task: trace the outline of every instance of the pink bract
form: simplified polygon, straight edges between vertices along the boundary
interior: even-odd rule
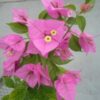
[[[55,86],[56,90],[60,97],[61,97],[65,100],[75,100],[76,90],[76,86],[79,82],[80,81],[79,70],[78,72],[74,71],[70,71],[72,72],[68,72],[60,76],[59,76],[58,80],[55,81]]]
[[[10,35],[9,35],[3,38],[3,43],[4,41],[5,45],[9,45],[8,46],[16,51],[23,51],[25,47],[25,42],[23,38],[24,37],[19,36],[21,35],[12,34]]]
[[[28,15],[27,14],[26,10],[22,9],[13,9],[13,18],[14,22],[18,22],[23,24],[27,24]]]
[[[3,70],[3,76],[13,76],[18,68],[19,68],[19,64],[18,66],[19,62],[17,61],[13,62],[10,60],[8,60],[4,62],[3,67],[4,65]],[[8,65],[8,69],[7,67]]]
[[[35,64],[37,65],[32,64],[28,64],[23,66],[19,69],[18,69],[16,73],[15,72],[15,76],[19,77],[21,79],[25,80],[29,86],[33,88],[38,84],[38,85],[42,84],[48,86],[52,86],[52,83],[48,73],[48,70],[43,68],[42,67],[40,64]]]
[[[6,72],[11,74],[9,75],[13,74],[13,71],[11,71],[15,69],[15,62],[18,61],[19,61],[19,60],[23,54],[25,47],[25,43],[24,39],[20,36],[18,35],[13,34],[9,35],[5,37],[0,40],[0,49],[3,49],[4,51],[4,55],[5,55],[7,59],[8,60],[4,61],[4,70],[5,72],[4,73]],[[7,74],[3,74],[5,75]]]
[[[72,28],[71,30],[71,34],[77,36],[78,38],[81,34],[81,32],[76,28]]]
[[[93,36],[86,33],[82,33],[80,36],[79,42],[84,52],[88,53],[91,52],[96,52],[96,48],[93,38]]]
[[[31,40],[28,44],[28,46],[26,52],[28,54],[39,54],[39,51],[38,50],[34,45],[32,41]]]
[[[64,0],[42,0],[42,2],[49,15],[54,18],[58,18],[62,16],[69,17],[71,17],[73,12],[72,11],[72,10],[65,8],[64,7]]]
[[[39,20],[31,21],[32,20],[28,21],[28,25],[29,33],[30,38],[34,45],[40,52],[43,56],[48,54],[48,53],[56,48],[59,44],[63,38],[63,37],[65,33],[65,28],[64,23],[63,21],[51,20]]]
[[[90,3],[83,3],[82,5],[81,3],[80,9],[83,10],[81,11],[85,13],[86,12],[90,11],[93,7],[94,5]]]
[[[69,48],[69,42],[71,35],[71,33],[67,33],[63,40],[62,41],[56,49],[55,51],[55,55],[59,56],[62,60],[65,60],[69,59],[72,55],[72,54]]]

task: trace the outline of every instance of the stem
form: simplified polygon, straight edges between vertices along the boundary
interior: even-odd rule
[[[65,33],[64,37],[63,38],[65,37],[68,32],[70,32],[70,28],[71,29],[73,25],[70,26],[66,25],[68,28],[68,29]]]

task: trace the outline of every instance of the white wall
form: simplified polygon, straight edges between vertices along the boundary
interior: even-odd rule
[[[71,69],[80,69],[82,72],[82,80],[78,88],[78,91],[76,100],[100,100],[100,77],[99,79],[100,71],[100,35],[100,16],[100,0],[96,0],[96,4],[95,8],[91,12],[86,15],[87,17],[87,25],[86,32],[87,32],[94,35],[95,36],[95,40],[97,48],[97,52],[94,54],[90,54],[88,55],[80,53],[75,53],[75,60],[71,63],[67,65],[66,64],[66,68]],[[36,18],[41,9],[43,9],[43,7],[40,1],[41,0],[26,0],[28,1],[17,3],[10,3],[0,4],[0,37],[5,36],[7,34],[12,33],[12,31],[7,27],[6,23],[11,22],[11,12],[12,8],[26,8],[29,12],[29,16],[30,14],[31,18]],[[72,2],[72,1],[78,4],[85,0],[65,0],[66,2],[68,1]],[[0,53],[0,67],[2,67],[3,56],[1,55],[1,51]],[[3,1],[11,1],[9,0],[0,0],[0,2]],[[12,1],[14,0],[10,0]]]

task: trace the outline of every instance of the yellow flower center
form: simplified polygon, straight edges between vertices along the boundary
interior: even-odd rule
[[[51,30],[50,34],[51,32],[51,36],[52,34],[53,36],[57,34],[57,31],[55,30]]]
[[[51,36],[45,36],[44,40],[46,41],[44,42],[51,42],[52,40]]]

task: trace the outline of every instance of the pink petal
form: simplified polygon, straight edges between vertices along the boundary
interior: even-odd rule
[[[49,9],[47,10],[49,15],[53,18],[55,18],[55,19],[59,17],[59,14],[56,9]]]
[[[33,41],[34,44],[36,48],[40,51],[42,55],[45,55],[46,54],[45,49],[45,41],[42,39],[37,39]]]
[[[78,81],[76,80],[79,80],[79,75],[78,77],[79,72],[76,72],[73,71],[66,73],[60,76],[59,76],[58,80],[55,81],[55,87],[58,94],[65,100],[74,100],[75,99],[76,91],[76,86]]]
[[[10,35],[8,35],[8,36],[4,38],[4,43],[8,44],[9,46],[15,50],[19,51],[23,51],[25,47],[25,43],[22,37],[18,35],[12,34]]]
[[[29,72],[28,68],[27,67],[31,65],[26,65],[20,68],[16,71],[15,76],[19,77],[21,79],[25,80]]]
[[[55,30],[61,28],[61,26],[64,30],[65,28],[64,24],[66,24],[62,21],[54,20],[52,20],[51,19],[46,21],[44,19],[44,24],[45,30],[50,30],[48,31],[55,29]]]
[[[43,84],[47,86],[52,86],[52,82],[49,75],[48,68],[45,69],[41,68],[40,72],[39,70],[40,74],[40,80],[41,84]],[[41,67],[42,67],[42,66],[41,65]]]
[[[15,62],[10,62],[12,61],[8,60],[4,62],[3,67],[4,65],[3,72],[3,76],[10,76],[14,75],[15,69]]]
[[[92,52],[96,52],[96,48],[92,35],[90,35],[86,33],[82,33],[80,36],[79,42],[81,46],[85,53],[86,52],[87,53]]]
[[[54,40],[51,41],[53,42],[47,43],[46,42],[45,48],[43,54],[44,55],[53,50],[60,44]]]
[[[62,98],[57,92],[56,94],[57,100],[62,100]]]
[[[38,79],[37,81],[37,76],[35,74],[31,74],[27,76],[26,81],[31,88],[34,88],[36,86]]]
[[[45,7],[46,8],[48,8],[50,4],[50,0],[41,0],[43,4]]]
[[[39,36],[40,38],[44,36],[45,35],[40,34],[43,33],[46,28],[45,25],[44,21],[45,22],[44,20],[28,20],[28,24],[26,25],[28,25],[30,38],[32,37],[32,39],[37,39]]]
[[[13,11],[13,18],[14,22],[18,22],[24,24],[28,23],[27,22],[28,16],[26,10],[22,9],[13,9],[12,13]]]
[[[65,33],[67,30],[67,26],[65,30],[65,28],[63,22],[62,25],[61,23],[57,29],[56,29],[57,31],[57,35],[53,36],[53,39],[59,42],[60,44],[61,40],[63,40]]]
[[[41,53],[43,56],[47,54],[47,53],[51,51],[57,47],[59,43],[53,40],[51,41],[53,42],[48,43],[44,43],[46,42],[42,39],[36,39],[38,40],[34,40],[33,42],[36,47]]]
[[[63,16],[67,17],[71,17],[73,13],[73,11],[69,9],[65,8],[61,8],[60,10],[60,8],[56,10]]]
[[[38,79],[37,74],[38,74],[35,68],[37,65],[31,64],[27,64],[21,67],[21,68],[16,71],[15,76],[16,76],[22,79],[27,82],[27,83],[30,87],[34,88],[38,81]]]
[[[54,2],[58,4],[58,7],[64,7],[64,0],[52,0],[52,2]]]
[[[31,41],[30,41],[28,45],[26,53],[31,54],[39,54],[39,51],[38,50]]]
[[[54,83],[56,84],[56,87],[57,91],[62,98],[64,98],[64,100],[74,100],[75,98],[75,91],[76,93],[75,89],[75,85],[72,83],[73,84],[69,83],[70,84],[64,83],[66,84],[59,82]]]
[[[4,38],[0,39],[0,49],[5,49],[9,46],[6,44],[5,44],[3,39]]]

